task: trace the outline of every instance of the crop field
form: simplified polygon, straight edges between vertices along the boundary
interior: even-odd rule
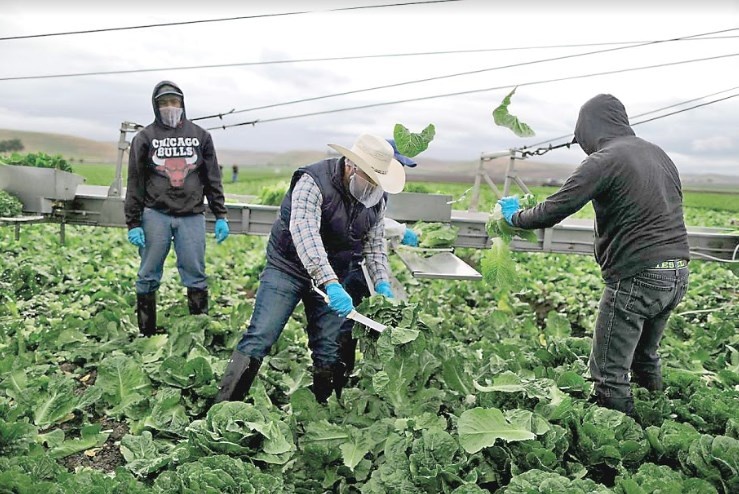
[[[595,316],[603,284],[596,262],[589,256],[513,253],[517,278],[509,295],[483,282],[414,279],[394,255],[390,267],[410,295],[406,302],[373,297],[362,304],[360,312],[390,326],[381,336],[355,327],[361,353],[353,379],[338,400],[333,395],[326,406],[318,405],[311,391],[310,359],[302,307],[293,314],[245,402],[212,403],[227,361],[249,320],[265,256],[266,237],[234,235],[218,246],[209,234],[206,255],[211,304],[210,315],[189,316],[184,288],[179,284],[174,253],[168,258],[159,297],[159,323],[167,332],[146,338],[137,336],[134,286],[139,258],[122,229],[66,226],[66,244],[60,245],[57,225],[25,225],[17,242],[12,228],[0,227],[0,492],[37,493],[456,493],[738,493],[739,484],[739,278],[723,263],[693,261],[689,291],[672,316],[661,349],[666,390],[658,394],[634,387],[636,414],[634,418],[593,405],[587,365]],[[731,195],[686,193],[686,217],[692,225],[736,227],[737,198]],[[242,172],[238,184],[226,184],[227,194],[259,194],[254,182],[267,185],[286,178]],[[464,185],[410,184],[412,189],[449,193],[466,209],[469,199]],[[482,250],[458,249],[455,253],[479,269]],[[490,209],[493,196],[485,190],[480,210]],[[535,189],[541,198],[554,189]],[[113,175],[98,177],[108,186]]]

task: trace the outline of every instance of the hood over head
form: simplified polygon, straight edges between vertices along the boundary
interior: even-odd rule
[[[635,134],[630,125],[624,105],[615,97],[609,94],[599,94],[589,100],[581,107],[575,129],[573,143],[578,143],[585,153],[589,155],[599,150],[610,140],[615,137],[634,136]]]
[[[156,101],[158,97],[166,95],[173,95],[177,96],[181,99],[183,112],[182,113],[182,119],[187,118],[185,108],[184,95],[179,86],[172,81],[164,80],[155,85],[152,95],[152,104],[155,116],[156,122],[161,125],[165,125],[162,120],[158,105]]]

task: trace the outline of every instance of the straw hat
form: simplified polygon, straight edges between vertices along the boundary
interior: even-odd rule
[[[404,168],[394,157],[394,151],[391,145],[383,138],[368,134],[362,134],[355,142],[352,148],[348,149],[337,144],[329,144],[329,146],[353,162],[387,193],[392,194],[398,193],[403,190],[406,179]]]

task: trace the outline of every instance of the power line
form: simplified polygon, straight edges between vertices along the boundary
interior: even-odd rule
[[[684,112],[712,104],[730,99],[739,96],[739,92],[735,94],[731,95],[711,101],[696,105],[669,113],[644,120],[635,123],[631,125],[632,127],[638,125],[656,120]]]
[[[308,11],[298,11],[282,13],[262,14],[258,15],[208,19],[139,25],[85,30],[50,33],[27,35],[0,37],[0,41],[27,39],[60,36],[96,33],[164,27],[200,24],[218,22],[288,16],[322,12],[335,12],[377,8],[407,6],[412,5],[442,3],[463,1],[461,0],[422,0],[417,1],[379,5],[346,7],[331,9]]]
[[[737,27],[723,30],[697,34],[683,37],[651,41],[636,45],[631,45],[560,56],[488,68],[443,75],[365,88],[319,96],[266,105],[240,110],[231,110],[228,114],[234,114],[300,103],[320,100],[329,98],[403,86],[481,73],[548,62],[557,61],[585,56],[648,46],[704,36],[737,30]],[[199,117],[191,120],[200,120],[212,117]]]
[[[523,87],[563,81],[581,79],[600,76],[673,66],[697,62],[715,60],[738,56],[739,52],[709,57],[636,67],[556,78],[525,82],[516,84],[509,84],[487,88],[470,90],[426,96],[350,107],[335,109],[267,119],[259,119],[235,124],[211,127],[207,130],[224,129],[237,126],[278,121],[347,111],[393,105],[403,103],[420,101],[485,92],[515,87]]]
[[[540,45],[498,48],[468,49],[422,52],[379,54],[311,58],[261,61],[257,62],[237,62],[218,64],[164,67],[103,71],[95,71],[55,74],[28,75],[23,76],[0,77],[0,81],[36,80],[44,79],[115,75],[156,72],[209,69],[282,64],[343,61],[369,59],[394,58],[474,53],[480,53],[550,49],[622,45],[636,45],[649,43],[655,41],[624,41],[622,42],[609,42],[551,45]],[[738,38],[737,34],[729,36],[710,36],[694,38],[678,39],[674,41],[701,41]]]
[[[651,114],[661,112],[668,109],[680,106],[720,94],[739,89],[739,85],[731,88],[719,91],[681,102],[631,116],[630,119],[633,119]],[[521,147],[520,150],[524,150],[541,146],[545,144],[561,140],[573,136],[572,132],[564,135],[543,141],[529,145]]]
[[[723,101],[739,96],[739,92],[738,93],[699,104],[655,117],[630,124],[631,127],[650,122],[670,116]],[[523,158],[530,156],[539,156],[545,154],[550,151],[564,147],[570,148],[571,143],[569,139],[565,142],[557,145],[551,145],[545,148],[540,147],[532,151],[525,151],[529,148],[534,146],[529,146],[517,149],[521,153]],[[689,100],[673,105],[641,114],[644,115],[658,112],[668,108],[682,105],[697,100]],[[549,142],[563,138],[572,136],[572,133],[567,135],[544,142]],[[697,99],[701,99],[711,95],[708,95]],[[718,94],[727,90],[712,94]],[[731,90],[739,88],[739,87],[729,89]]]

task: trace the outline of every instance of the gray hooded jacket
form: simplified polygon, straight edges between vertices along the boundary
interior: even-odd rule
[[[635,136],[622,103],[612,95],[602,94],[589,100],[581,108],[575,130],[576,141],[588,156],[568,179],[561,189],[533,208],[518,212],[513,217],[514,226],[528,229],[549,228],[592,201],[596,216],[595,255],[604,279],[611,282],[632,276],[665,260],[690,258],[687,235],[683,217],[681,185],[677,169],[665,152],[657,146]]]
[[[162,81],[156,85],[152,94],[152,104],[156,120],[134,136],[131,143],[128,170],[127,192],[124,207],[126,222],[129,229],[141,226],[143,209],[147,207],[172,216],[184,216],[201,214],[205,211],[204,196],[209,207],[216,218],[225,218],[227,214],[220,170],[211,134],[186,118],[183,99],[183,115],[176,127],[169,127],[163,121],[155,99],[163,85],[171,86],[176,93],[183,94],[180,88],[171,81]]]

